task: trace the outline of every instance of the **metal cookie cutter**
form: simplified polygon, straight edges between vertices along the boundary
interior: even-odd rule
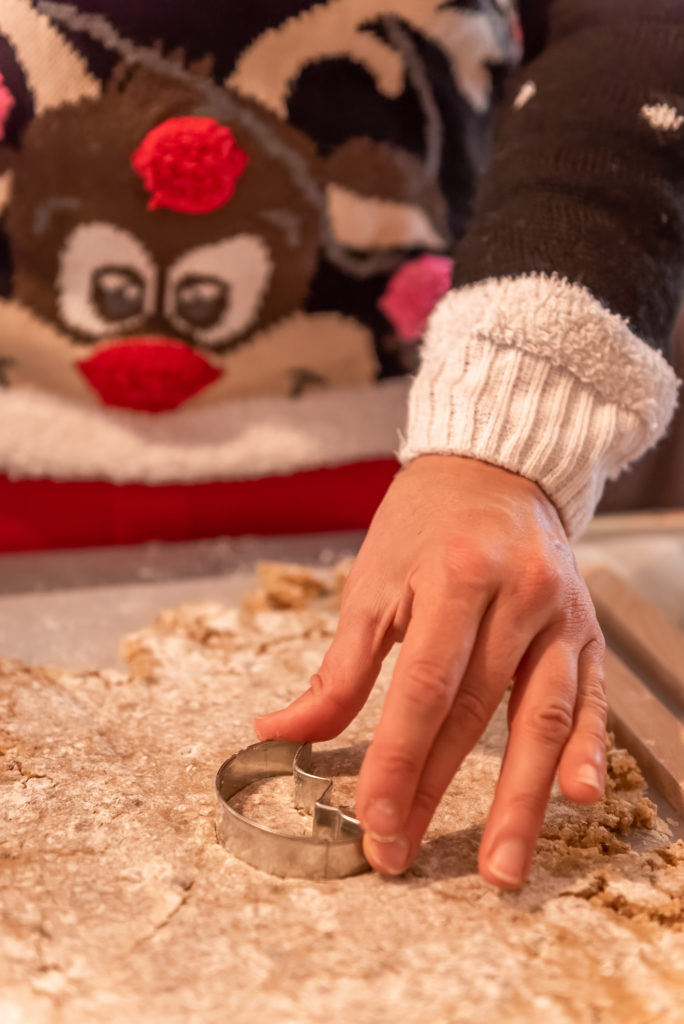
[[[362,830],[357,819],[330,805],[333,781],[310,774],[312,748],[310,743],[303,744],[277,740],[256,743],[235,754],[221,765],[216,778],[217,804],[216,836],[234,855],[260,870],[283,877],[304,877],[314,879],[334,879],[356,874],[371,869],[362,851]],[[298,836],[279,832],[249,820],[230,805],[229,800],[252,782],[292,773],[294,778],[294,807],[313,815],[312,836]]]

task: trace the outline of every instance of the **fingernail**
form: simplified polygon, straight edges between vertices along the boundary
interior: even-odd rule
[[[521,838],[512,838],[504,840],[496,847],[492,856],[489,861],[489,870],[497,879],[507,884],[518,886],[522,885],[527,855],[526,845]]]
[[[269,735],[268,722],[271,716],[269,713],[268,715],[260,716],[254,720],[253,724],[255,733],[260,740],[270,739],[273,736]]]
[[[363,816],[362,823],[364,830],[368,832],[372,838],[380,842],[388,842],[396,837],[402,824],[397,806],[392,800],[381,798],[370,803]]]
[[[372,837],[366,838],[366,847],[370,855],[369,859],[377,866],[381,873],[397,875],[403,872],[408,862],[410,846],[408,839],[404,836],[397,836],[390,841],[380,841]]]
[[[577,779],[586,785],[600,792],[603,792],[603,782],[595,765],[588,763],[581,766],[577,772]]]

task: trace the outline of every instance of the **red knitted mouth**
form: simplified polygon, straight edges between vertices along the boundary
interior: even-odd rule
[[[117,340],[97,351],[92,357],[77,364],[79,369],[106,405],[153,413],[173,410],[223,375],[222,372],[183,343],[165,338],[149,337]]]

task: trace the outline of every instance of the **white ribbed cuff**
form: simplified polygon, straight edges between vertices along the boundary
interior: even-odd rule
[[[678,381],[665,359],[636,336],[622,318],[608,311],[587,289],[554,276],[532,275],[515,278],[492,279],[448,293],[431,316],[424,343],[422,365],[410,393],[407,432],[398,456],[405,463],[422,454],[445,453],[464,455],[498,465],[535,481],[556,504],[570,538],[579,535],[589,522],[607,479],[612,479],[662,437],[676,406]]]

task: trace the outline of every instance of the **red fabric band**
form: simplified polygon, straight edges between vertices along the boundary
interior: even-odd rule
[[[150,539],[174,541],[225,535],[302,533],[366,528],[399,465],[394,460],[386,459],[257,480],[155,486],[135,484],[119,485],[108,482],[56,482],[48,480],[12,480],[0,475],[0,552],[139,543]]]

